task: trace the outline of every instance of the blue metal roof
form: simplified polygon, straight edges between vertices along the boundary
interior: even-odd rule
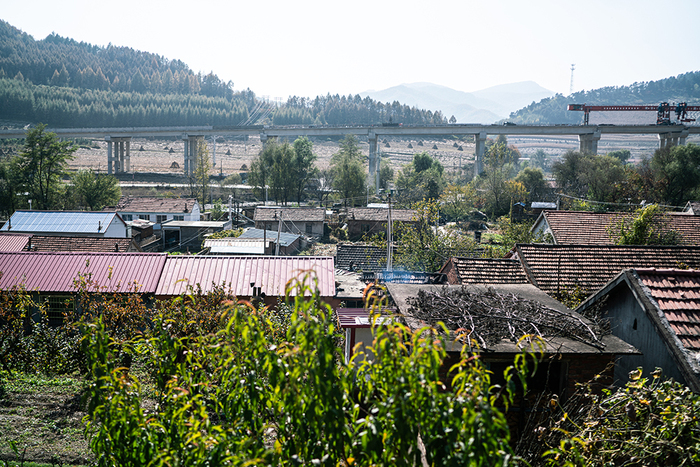
[[[107,229],[117,214],[113,212],[47,211],[16,211],[0,230],[6,232],[39,233],[62,233],[101,234]]]
[[[245,239],[263,239],[266,235],[267,241],[277,242],[277,231],[268,230],[266,234],[263,229],[250,228],[242,233],[238,238]],[[280,246],[285,247],[289,246],[301,236],[298,235],[284,232],[280,232]]]

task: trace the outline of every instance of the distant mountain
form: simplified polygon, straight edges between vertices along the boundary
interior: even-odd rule
[[[580,124],[583,119],[583,112],[567,111],[567,105],[573,103],[596,105],[656,105],[662,102],[676,103],[685,101],[690,105],[700,105],[700,71],[695,71],[655,81],[634,83],[628,86],[613,86],[584,91],[565,96],[560,94],[537,101],[511,114],[509,118],[515,123],[526,124]],[[653,112],[600,112],[596,114],[591,113],[591,123],[626,124],[654,124],[657,118]]]
[[[509,113],[535,101],[555,94],[531,81],[496,86],[470,93],[456,90],[443,86],[430,83],[419,83],[403,84],[379,91],[367,91],[359,94],[363,97],[369,97],[377,101],[390,103],[396,101],[406,105],[427,109],[438,110],[447,118],[454,115],[458,123],[491,123],[507,117]]]

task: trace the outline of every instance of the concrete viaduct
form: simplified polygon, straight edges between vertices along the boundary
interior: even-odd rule
[[[239,136],[259,134],[263,145],[269,138],[284,138],[291,139],[301,136],[320,137],[352,135],[368,138],[369,144],[369,173],[379,181],[379,161],[377,146],[378,138],[389,136],[415,137],[465,135],[472,135],[475,139],[475,175],[483,172],[483,158],[487,135],[518,135],[551,136],[559,135],[578,136],[580,152],[597,153],[598,142],[603,134],[658,134],[660,148],[685,144],[688,134],[700,134],[700,126],[670,125],[631,125],[627,126],[599,125],[504,125],[451,124],[449,125],[423,126],[380,125],[374,126],[293,126],[275,127],[267,126],[223,127],[202,126],[196,127],[159,127],[47,129],[62,138],[103,138],[108,144],[108,173],[130,172],[130,140],[135,137],[157,137],[180,138],[185,141],[184,158],[184,173],[190,175],[194,170],[197,139],[209,136]],[[0,130],[0,138],[24,138],[25,130]]]

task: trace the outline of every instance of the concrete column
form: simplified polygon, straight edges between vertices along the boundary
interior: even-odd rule
[[[125,162],[124,171],[126,172],[130,172],[130,139],[127,139],[125,143],[126,147]]]
[[[119,156],[118,161],[119,167],[118,171],[120,172],[124,172],[125,162],[125,143],[123,140],[119,141]]]
[[[190,161],[189,163],[190,171],[190,175],[194,174],[196,169],[197,149],[197,143],[198,137],[194,136],[190,136],[188,142],[190,147],[189,152],[189,157]]]
[[[480,133],[475,135],[475,160],[474,173],[475,177],[480,175],[483,171],[483,159],[485,151],[485,144],[487,139],[487,135],[484,131]]]
[[[184,174],[186,175],[190,175],[189,160],[189,140],[187,135],[183,135],[182,139],[184,140]]]
[[[658,134],[659,142],[659,149],[663,149],[668,148],[672,146],[672,138],[671,133],[660,133]]]
[[[264,150],[266,146],[268,140],[268,136],[265,133],[261,132],[260,135],[260,139],[262,147],[262,150]]]
[[[598,142],[601,137],[601,133],[598,129],[596,132],[588,134],[579,134],[579,149],[580,153],[597,155],[598,149]]]
[[[686,128],[679,133],[679,143],[680,145],[684,145],[686,144],[686,140],[689,134],[689,130]]]
[[[377,136],[374,132],[370,132],[368,136],[369,148],[369,170],[370,180],[374,178],[375,187],[377,194],[379,191],[379,158],[377,152],[377,144],[378,140]]]
[[[107,143],[107,172],[110,176],[113,172],[113,154],[112,152],[113,148],[113,142],[112,142],[110,137],[108,135],[105,139]]]

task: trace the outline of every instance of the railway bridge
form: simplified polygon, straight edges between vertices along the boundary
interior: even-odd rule
[[[515,136],[525,135],[540,136],[578,136],[580,152],[597,153],[598,142],[603,134],[658,135],[660,148],[684,144],[689,134],[700,134],[700,126],[672,125],[511,125],[452,124],[429,126],[420,126],[389,124],[384,125],[332,126],[239,126],[225,127],[207,126],[100,128],[46,128],[62,138],[83,138],[104,139],[108,145],[108,173],[130,172],[130,140],[136,137],[157,137],[180,138],[185,141],[184,152],[184,172],[189,175],[194,172],[197,139],[209,136],[242,136],[259,135],[263,144],[271,138],[321,137],[353,135],[369,141],[369,171],[378,184],[379,173],[378,140],[383,137],[474,136],[475,142],[475,175],[483,172],[483,159],[487,137],[500,135]],[[0,130],[0,138],[22,139],[25,135],[25,130]]]

